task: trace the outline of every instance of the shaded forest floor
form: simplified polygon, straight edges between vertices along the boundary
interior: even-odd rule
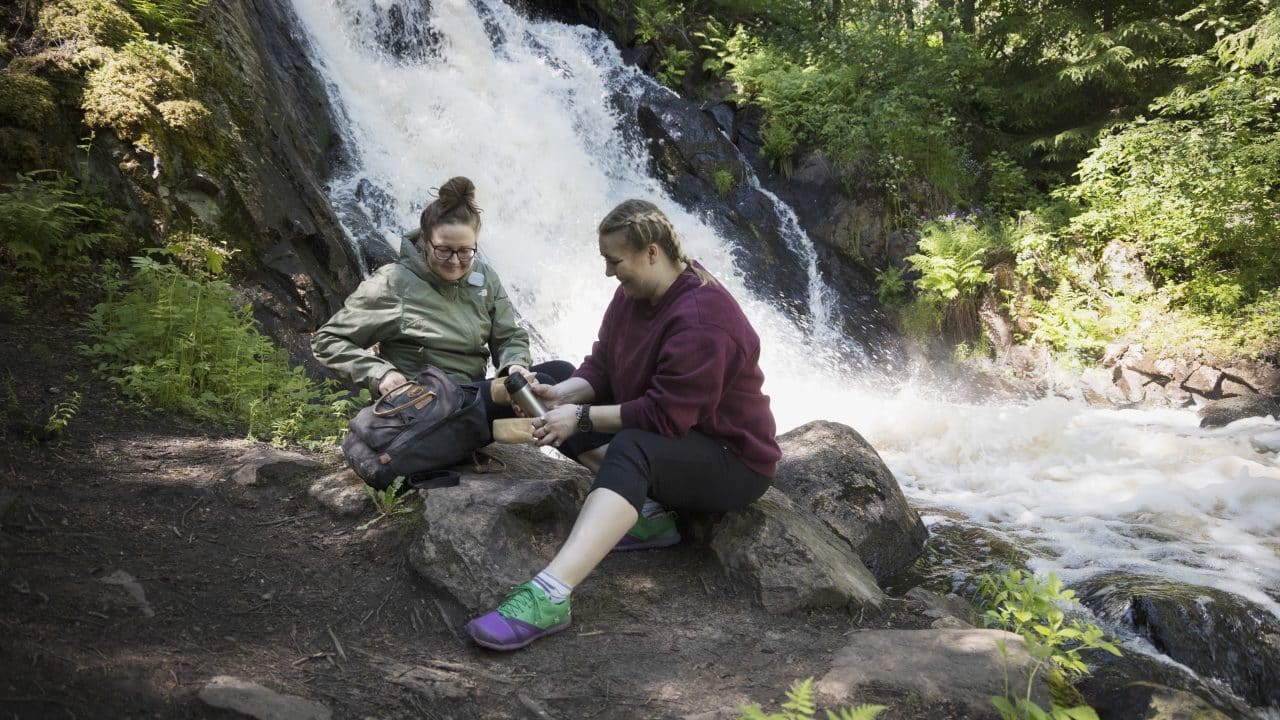
[[[856,628],[919,627],[928,622],[910,602],[894,600],[875,618],[836,611],[783,617],[768,614],[719,574],[705,548],[694,545],[610,557],[575,596],[573,627],[520,652],[504,655],[476,648],[460,633],[469,611],[433,596],[405,561],[411,527],[385,523],[360,531],[364,519],[339,519],[309,497],[305,478],[241,485],[228,479],[252,444],[231,433],[125,404],[73,349],[82,338],[72,317],[33,316],[19,325],[0,319],[0,396],[9,408],[0,448],[0,718],[240,717],[202,703],[197,693],[215,676],[231,675],[322,703],[338,718],[623,718],[736,717],[736,708],[752,700],[774,708],[794,680],[826,673],[830,659]],[[955,712],[886,690],[862,699],[891,706],[884,718],[948,718]],[[77,391],[84,398],[60,438],[36,440],[54,405]]]

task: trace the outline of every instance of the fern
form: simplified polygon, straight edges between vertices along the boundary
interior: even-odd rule
[[[813,697],[813,677],[795,682],[786,692],[786,699],[778,713],[767,713],[757,704],[753,703],[739,709],[738,720],[814,720],[817,711]],[[864,704],[859,706],[825,711],[826,720],[875,720],[886,708],[885,706]]]

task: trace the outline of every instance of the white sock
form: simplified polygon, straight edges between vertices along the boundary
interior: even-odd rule
[[[651,519],[659,517],[667,513],[667,509],[661,504],[651,499],[646,498],[645,502],[641,510],[641,515],[646,518]]]
[[[565,601],[571,593],[573,588],[544,569],[531,580],[534,584],[544,591],[551,600],[557,604]]]

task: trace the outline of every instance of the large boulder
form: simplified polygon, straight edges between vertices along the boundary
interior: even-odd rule
[[[507,449],[501,458],[509,464],[506,472],[494,474],[464,474],[459,486],[429,490],[408,552],[412,567],[435,589],[473,612],[487,610],[501,601],[505,590],[528,580],[531,574],[546,566],[568,534],[578,511],[577,479],[585,470],[575,465],[546,458],[530,448]],[[508,459],[522,458],[521,463]]]
[[[1199,413],[1201,419],[1200,426],[1207,428],[1224,426],[1238,420],[1250,417],[1280,416],[1280,403],[1266,396],[1255,394],[1239,396],[1210,401],[1200,408]]]
[[[1130,628],[1172,659],[1206,676],[1216,678],[1227,684],[1239,695],[1255,705],[1280,705],[1280,685],[1275,680],[1280,677],[1280,620],[1266,610],[1242,598],[1215,588],[1186,585],[1161,578],[1108,574],[1087,581],[1079,592],[1080,601],[1105,621]]]
[[[533,448],[522,446],[491,446],[490,451],[506,465],[501,473],[487,474],[464,473],[457,487],[430,490],[408,552],[412,568],[442,594],[474,612],[494,605],[505,589],[528,579],[529,575],[547,564],[568,534],[591,476],[583,467],[547,457]],[[885,597],[849,539],[812,511],[773,488],[750,507],[730,513],[685,517],[686,542],[707,544],[730,575],[756,595],[762,606],[775,613],[825,607],[878,607]],[[861,533],[870,556],[883,556],[870,546],[891,529],[876,527],[874,532]],[[877,518],[887,515],[883,508],[872,508]],[[880,485],[893,479],[877,475]],[[858,447],[859,456],[874,450]],[[846,464],[840,476],[851,470]]]
[[[744,579],[766,610],[782,613],[820,607],[879,606],[885,597],[875,580],[845,542],[820,523],[799,510],[788,498],[771,488],[765,495],[746,509],[728,513],[711,529],[711,547],[730,574]]]
[[[842,424],[816,420],[777,438],[783,451],[774,486],[793,501],[797,507],[812,514],[853,548],[870,572],[881,582],[906,569],[923,550],[928,532],[916,511],[910,507],[896,480],[873,447],[855,430]]]

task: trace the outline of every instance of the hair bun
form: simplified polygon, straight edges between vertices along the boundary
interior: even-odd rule
[[[464,205],[473,212],[480,212],[475,200],[475,185],[469,178],[462,176],[450,178],[438,191],[438,197],[443,206],[450,209]]]

